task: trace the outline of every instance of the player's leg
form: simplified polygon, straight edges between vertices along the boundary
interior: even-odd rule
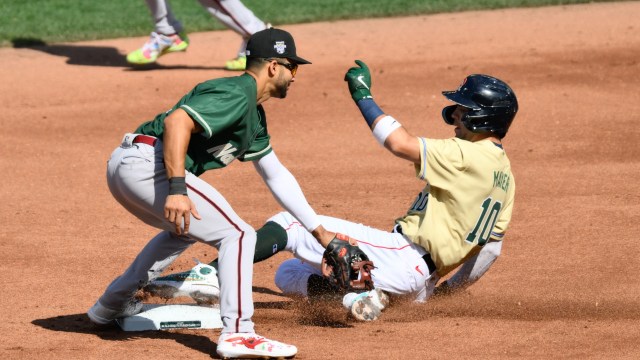
[[[225,67],[229,70],[244,70],[246,66],[246,56],[245,51],[248,39],[254,33],[265,29],[270,26],[260,19],[239,0],[199,0],[202,6],[213,16],[230,29],[239,34],[242,38],[242,42],[238,50],[237,57],[226,62]]]
[[[167,230],[172,227],[164,218],[163,203],[154,199],[164,199],[169,190],[165,171],[158,171],[158,163],[162,164],[162,148],[140,143],[134,143],[134,135],[128,134],[123,140],[122,145],[114,151],[108,163],[107,174],[107,183],[114,198],[133,214],[146,223],[158,228]],[[181,253],[195,241],[185,237],[179,237],[164,230],[155,237],[145,246],[129,268],[108,286],[104,293],[88,313],[92,321],[99,324],[106,324],[118,317],[132,314],[141,309],[134,301],[134,294],[151,279],[159,274]]]
[[[164,218],[164,201],[170,191],[164,168],[162,143],[158,140],[154,146],[144,143],[134,143],[134,135],[128,134],[119,148],[114,151],[108,163],[107,182],[114,198],[134,215],[149,225],[167,231],[158,235],[145,247],[129,269],[112,284],[101,298],[101,302],[113,309],[118,309],[127,303],[139,287],[144,286],[147,281],[160,274],[184,249],[197,240],[211,240],[220,239],[226,236],[233,237],[236,231],[221,215],[219,211],[207,203],[197,202],[201,197],[197,196],[198,188],[211,187],[192,174],[187,173],[187,181],[198,185],[189,196],[195,203],[203,220],[191,219],[190,235],[178,237],[171,233],[173,225]],[[250,227],[245,226],[251,235],[253,231]],[[252,241],[250,248],[255,245]],[[220,202],[226,203],[223,198]],[[253,311],[249,308],[248,313]]]
[[[153,280],[143,289],[147,294],[167,299],[186,296],[191,297],[199,303],[217,303],[219,296],[219,284],[217,274],[219,266],[217,258],[207,264],[199,263],[191,269],[186,271],[166,275]],[[268,222],[256,231],[257,238],[253,263],[256,263],[267,259],[285,248],[287,241],[287,233],[281,226],[274,222]]]
[[[427,281],[431,275],[429,268],[423,257],[427,252],[424,248],[412,242],[401,234],[377,229],[365,225],[331,217],[321,216],[321,221],[325,228],[331,231],[344,234],[357,241],[358,245],[367,255],[374,264],[375,268],[371,271],[375,287],[389,293],[416,299],[424,292]],[[312,242],[308,234],[303,237],[299,235],[294,236],[296,228],[300,228],[299,224],[291,221],[291,230],[286,231],[289,235],[287,249],[295,253],[297,258],[299,252],[303,257],[307,252],[306,248],[310,243],[314,247],[316,242]],[[306,261],[312,262],[318,257],[317,253],[314,257],[301,258]]]
[[[363,225],[339,219],[322,216],[322,223],[327,229],[345,234],[357,240],[360,246],[374,263],[376,267],[372,272],[376,288],[398,295],[413,297],[420,302],[431,294],[424,284],[428,284],[429,270],[422,256],[427,252],[422,248],[412,243],[400,234],[379,230]],[[279,251],[284,250],[294,253],[296,257],[315,267],[319,270],[324,249],[310,233],[289,213],[282,212],[269,219],[266,223],[257,233],[257,242],[254,262],[265,260]],[[312,288],[324,289],[322,282],[327,279],[312,277]],[[155,281],[175,286],[173,279],[175,275],[168,276]],[[217,266],[215,259],[210,265]]]
[[[309,282],[309,278],[322,277],[321,271],[315,267],[298,259],[287,259],[281,263],[276,271],[275,278],[275,285],[281,290],[284,295],[294,298],[306,298],[310,296],[310,292],[313,295],[316,288],[312,286],[310,291]]]
[[[111,282],[103,294],[89,311],[88,315],[95,324],[107,324],[117,318],[133,315],[141,311],[142,304],[135,298],[136,292],[140,289],[150,280],[157,276],[186,249],[195,242],[166,231],[162,231],[147,244],[124,273]]]
[[[293,252],[299,257],[311,263],[319,270],[324,249],[310,233],[303,227],[288,213],[282,212],[269,219],[257,232],[257,239],[253,263],[265,260],[282,250]],[[144,290],[151,295],[166,298],[181,296],[187,293],[192,297],[197,299],[196,294],[206,293],[207,289],[213,288],[212,280],[207,280],[198,274],[198,267],[209,266],[211,271],[215,271],[219,267],[217,258],[207,265],[199,265],[188,271],[169,275],[155,279]],[[332,289],[328,281],[321,276],[311,278],[310,287],[314,295],[319,295]],[[213,302],[217,301],[217,296],[212,296],[208,301]],[[307,281],[305,277],[304,282],[306,288]]]
[[[189,44],[188,38],[183,31],[183,27],[181,23],[174,15],[171,10],[169,3],[165,0],[146,0],[147,5],[154,21],[155,27],[148,41],[140,48],[132,52],[127,55],[127,61],[132,64],[141,65],[155,62],[162,55],[173,52],[185,51]]]
[[[267,24],[259,18],[239,0],[198,0],[201,4],[211,15],[215,17],[227,27],[237,33],[243,38],[247,39],[255,32],[263,30],[267,28]]]
[[[376,277],[373,278],[376,289],[365,292],[345,294],[333,286],[321,273],[321,262],[324,249],[311,234],[298,223],[290,214],[283,212],[273,217],[269,220],[282,226],[287,231],[288,239],[285,249],[294,253],[297,259],[288,260],[279,267],[276,274],[276,285],[287,295],[295,297],[307,297],[311,302],[318,301],[331,301],[340,298],[344,307],[349,310],[355,319],[365,321],[376,320],[389,303],[388,295],[376,283]],[[340,219],[322,216],[321,221],[325,228],[347,235],[355,239],[363,239],[371,241],[368,237],[391,237],[390,233],[382,232],[365,226]],[[379,242],[386,242],[384,238]]]
[[[385,307],[389,300],[386,295],[379,292],[380,290],[416,301],[421,302],[427,299],[432,293],[438,278],[437,274],[430,268],[425,258],[427,251],[419,245],[413,243],[401,234],[376,229],[364,225],[330,217],[321,216],[321,221],[326,229],[347,235],[358,242],[360,247],[374,263],[375,268],[372,272],[372,276],[376,290],[376,294],[369,294],[373,303]],[[286,230],[288,237],[285,249],[294,253],[296,257],[319,269],[323,250],[312,236],[288,213],[281,213],[268,220],[277,223]],[[358,304],[352,302],[352,312],[356,312]],[[357,301],[359,298],[351,298]]]
[[[276,272],[275,279],[275,284],[285,295],[295,299],[307,299],[310,305],[320,302],[333,302],[337,305],[340,301],[343,307],[357,320],[366,321],[376,320],[389,303],[389,297],[380,289],[375,289],[371,291],[358,293],[349,293],[345,294],[334,287],[322,275],[320,270],[313,266],[298,259],[289,259],[280,264]]]
[[[188,196],[192,200],[202,219],[191,218],[188,238],[216,247],[218,251],[219,265],[217,275],[220,280],[219,299],[222,319],[224,327],[223,332],[235,333],[240,332],[248,333],[253,331],[253,323],[251,319],[253,313],[252,288],[253,267],[252,263],[256,239],[255,230],[240,218],[222,195],[208,183],[187,171],[186,178]]]
[[[155,26],[155,31],[160,34],[167,35],[175,34],[183,31],[183,27],[180,21],[175,17],[167,0],[145,0],[154,22]]]
[[[341,297],[339,292],[323,277],[321,271],[315,267],[296,258],[286,260],[279,265],[275,275],[275,284],[281,290],[284,295],[294,298],[307,298],[312,301],[334,299],[339,296]]]
[[[287,242],[287,233],[280,225],[271,221],[269,221],[256,231],[257,239],[255,250],[254,258],[253,262],[256,263],[263,261],[271,257],[277,253],[285,249]],[[216,258],[208,264],[216,269],[218,268],[218,259]]]
[[[217,273],[219,266],[217,258],[207,264],[199,263],[189,270],[183,272],[173,273],[151,280],[147,286],[143,289],[148,295],[155,296],[166,299],[181,297],[191,297],[199,303],[217,303],[220,295],[220,288]],[[268,222],[256,231],[257,238],[253,262],[256,263],[267,259],[285,248],[287,241],[287,233],[281,226],[274,222]]]
[[[294,253],[296,257],[315,267],[320,269],[324,249],[312,235],[290,214],[286,212],[282,212],[267,220],[264,226],[257,231],[257,240],[254,263],[268,259],[278,252],[284,250]],[[371,235],[367,232],[370,228],[363,225],[329,217],[321,217],[324,227],[333,231],[338,231],[358,239],[366,238]],[[174,274],[154,280],[154,285],[163,286],[179,286],[175,278],[189,278],[188,274],[194,272],[193,270],[182,273]],[[324,288],[320,282],[324,280],[312,278],[314,288]],[[217,268],[217,258],[208,265]],[[146,288],[152,295],[161,296],[150,288]],[[388,237],[393,236],[389,233],[379,232],[383,236]],[[382,263],[386,259],[376,259],[377,263]]]
[[[203,219],[197,220],[192,218],[189,236],[214,246],[218,249],[220,288],[220,296],[219,301],[223,327],[217,346],[217,353],[224,357],[286,357],[296,355],[297,347],[264,338],[255,334],[253,321],[251,320],[254,310],[252,294],[253,261],[256,244],[256,231],[238,216],[231,206],[218,191],[206,182],[195,176],[187,174],[187,184],[189,195]]]

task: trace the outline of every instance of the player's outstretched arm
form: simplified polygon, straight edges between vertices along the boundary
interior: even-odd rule
[[[328,231],[322,226],[318,217],[307,201],[296,179],[284,165],[279,160],[273,151],[260,159],[253,162],[256,169],[280,205],[298,220],[324,247],[335,237],[335,233]]]
[[[416,163],[420,163],[420,151],[418,139],[407,132],[397,120],[392,117],[385,114],[374,101],[371,92],[371,75],[368,67],[362,60],[356,60],[357,67],[350,68],[345,75],[345,80],[348,84],[349,90],[354,101],[360,110],[365,120],[372,131],[374,136],[379,143],[384,146],[394,154],[399,157]]]
[[[417,164],[420,164],[420,150],[418,138],[410,134],[405,128],[401,126],[386,137],[384,144],[385,148],[387,149],[396,156],[410,161]],[[374,131],[377,124],[374,123]]]

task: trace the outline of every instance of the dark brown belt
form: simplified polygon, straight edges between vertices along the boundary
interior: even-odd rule
[[[422,258],[425,262],[427,266],[430,275],[436,271],[436,267],[429,253],[427,252]],[[396,224],[393,229],[392,232],[396,233],[403,234],[402,229],[402,227],[398,224]]]
[[[143,143],[151,146],[155,146],[157,139],[157,138],[151,136],[143,135],[137,135],[132,142],[133,143]]]
[[[430,274],[434,273],[436,271],[436,267],[429,253],[427,253],[422,257],[426,264],[428,268]]]

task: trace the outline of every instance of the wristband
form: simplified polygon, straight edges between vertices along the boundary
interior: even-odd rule
[[[381,115],[385,114],[376,103],[373,99],[369,98],[367,99],[361,99],[356,103],[370,128],[375,120]]]
[[[383,146],[387,137],[393,132],[397,129],[402,126],[399,122],[392,117],[387,115],[378,121],[378,122],[373,130],[373,135],[379,143]]]
[[[169,195],[187,195],[187,190],[185,177],[173,177],[169,179]]]

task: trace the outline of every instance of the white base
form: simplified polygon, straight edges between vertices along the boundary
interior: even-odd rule
[[[218,304],[206,307],[193,304],[177,305],[144,304],[142,310],[139,314],[133,316],[122,318],[116,320],[117,324],[125,331],[139,331],[158,330],[181,329],[215,329],[223,327],[219,308]]]

